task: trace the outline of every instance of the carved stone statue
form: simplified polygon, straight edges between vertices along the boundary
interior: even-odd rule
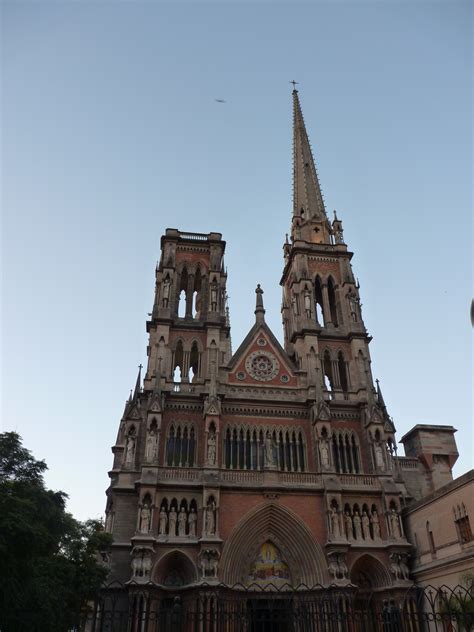
[[[211,300],[211,311],[215,312],[217,311],[218,291],[218,285],[215,278],[211,284],[211,290],[210,294]]]
[[[273,439],[270,433],[271,432],[267,432],[265,438],[265,448],[264,452],[265,460],[265,465],[270,466],[274,466],[274,444]]]
[[[215,535],[216,531],[216,505],[212,497],[208,501],[206,508],[206,535]]]
[[[379,518],[377,513],[375,509],[371,514],[371,520],[373,531],[374,538],[375,540],[379,540],[381,538],[381,534]]]
[[[170,287],[171,284],[168,276],[164,279],[162,287],[162,304],[164,308],[167,308],[169,303]]]
[[[111,533],[113,529],[113,519],[114,517],[113,506],[111,503],[106,512],[105,524],[105,528],[104,526],[106,532]]]
[[[401,554],[399,563],[402,576],[404,580],[409,580],[409,577],[410,573],[409,568],[407,564],[407,560],[408,556],[406,555],[402,555]]]
[[[344,515],[344,519],[346,534],[348,540],[351,541],[353,540],[353,527],[352,518],[349,512],[347,510]]]
[[[215,465],[216,461],[216,433],[212,427],[208,434],[207,445],[207,460],[209,465]]]
[[[169,535],[172,536],[176,536],[177,513],[174,507],[173,507],[169,513]]]
[[[126,465],[130,465],[132,464],[134,459],[135,443],[135,437],[132,433],[127,436],[126,442],[125,455],[125,463]]]
[[[351,287],[347,295],[349,302],[349,304],[351,317],[354,322],[357,322],[358,319],[357,314],[358,307],[360,302],[357,296],[353,291]]]
[[[390,522],[392,534],[394,538],[398,539],[402,537],[399,518],[397,511],[393,508],[390,513]]]
[[[161,535],[165,535],[167,531],[168,517],[166,512],[164,508],[163,507],[160,511],[159,516],[159,534]]]
[[[378,468],[384,468],[383,450],[379,442],[374,445],[375,460],[377,469]]]
[[[139,531],[143,533],[147,533],[150,531],[151,515],[151,511],[149,506],[146,502],[143,506],[140,511]]]
[[[355,539],[358,540],[362,540],[362,534],[361,519],[358,511],[356,510],[354,513],[353,520],[355,535]]]
[[[344,243],[343,236],[343,231],[342,226],[338,223],[334,225],[334,231],[335,243],[338,244],[342,244]]]
[[[310,291],[306,288],[304,292],[304,299],[305,313],[307,318],[311,318],[311,295]]]
[[[340,526],[339,515],[337,509],[333,506],[331,509],[330,519],[331,523],[331,530],[333,535],[335,539],[340,539],[341,534],[340,531]]]
[[[197,515],[193,507],[192,506],[188,517],[189,532],[189,536],[191,537],[195,537],[196,535],[196,531]]]
[[[296,316],[298,315],[298,311],[297,300],[295,295],[292,295],[291,302],[294,315]]]
[[[187,516],[184,507],[183,508],[182,506],[177,518],[178,522],[178,534],[181,538],[182,537],[186,536],[186,532]]]
[[[157,433],[155,427],[152,426],[148,432],[146,443],[145,455],[147,462],[154,462],[157,457]]]
[[[368,515],[366,511],[364,510],[362,514],[362,529],[363,535],[366,540],[370,539],[370,520]]]
[[[319,447],[321,463],[322,467],[325,468],[329,466],[329,450],[328,441],[325,439],[321,439],[319,443]]]

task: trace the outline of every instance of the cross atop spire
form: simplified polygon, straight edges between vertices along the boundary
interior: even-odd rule
[[[327,225],[327,219],[324,202],[314,161],[299,101],[298,91],[294,88],[293,93],[293,237],[298,238],[299,230],[295,226],[300,226],[309,221],[318,222]],[[330,242],[323,233],[327,232],[321,228],[315,231],[320,233],[317,240]]]

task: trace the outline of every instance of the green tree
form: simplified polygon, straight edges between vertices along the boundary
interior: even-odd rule
[[[79,627],[80,618],[90,601],[94,599],[108,572],[101,562],[101,554],[110,546],[111,536],[103,531],[102,522],[92,520],[82,523],[76,520],[66,510],[67,495],[62,491],[55,492],[45,487],[43,476],[47,466],[45,462],[36,460],[28,450],[23,447],[20,436],[14,432],[0,433],[0,631],[5,632],[63,632]]]

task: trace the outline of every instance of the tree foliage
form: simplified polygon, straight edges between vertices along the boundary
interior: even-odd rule
[[[25,630],[33,632],[63,632],[77,626],[81,614],[89,601],[94,598],[107,573],[99,555],[110,546],[110,535],[105,533],[100,521],[90,520],[84,523],[77,521],[65,510],[67,495],[63,492],[46,489],[43,476],[47,466],[44,461],[39,461],[22,445],[20,436],[15,431],[0,434],[0,631],[5,632],[18,632]]]

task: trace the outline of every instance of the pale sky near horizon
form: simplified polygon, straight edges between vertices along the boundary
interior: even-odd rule
[[[167,226],[195,232],[220,231],[226,241],[233,348],[237,348],[254,321],[255,285],[263,284],[267,323],[281,341],[280,280],[284,235],[289,230],[292,204],[291,79],[296,79],[329,214],[336,207],[360,282],[364,321],[371,335],[372,372],[378,377],[399,438],[416,423],[455,425],[460,456],[454,472],[457,476],[473,467],[472,396],[472,331],[469,316],[472,287],[472,6],[461,1],[375,2],[42,2],[2,2],[1,70],[2,74],[2,430],[17,430],[30,450],[48,463],[47,485],[69,493],[69,509],[79,519],[102,516],[114,443],[125,399],[146,356],[145,321],[153,303],[155,263],[159,256],[159,240]]]

